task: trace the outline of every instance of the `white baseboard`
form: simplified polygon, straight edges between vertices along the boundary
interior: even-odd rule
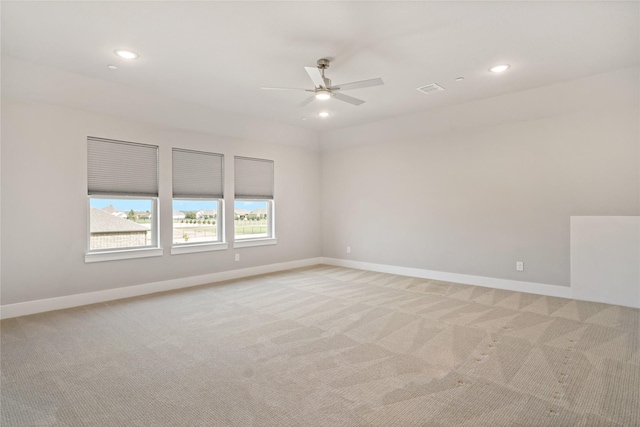
[[[321,264],[323,259],[319,257],[281,263],[259,266],[189,277],[116,288],[105,290],[31,301],[4,305],[0,306],[0,318],[4,319],[44,312],[103,302],[189,287],[252,276],[285,270]]]
[[[321,257],[306,259],[221,272],[143,284],[53,298],[4,305],[0,306],[0,318],[3,319],[56,310],[103,302],[212,283],[320,264],[330,265],[399,275],[500,289],[566,298],[573,298],[572,289],[568,287],[487,277],[437,271],[340,259]],[[600,301],[591,300],[597,302],[608,302]]]
[[[399,275],[464,284],[507,290],[523,292],[556,297],[571,298],[571,288],[544,284],[478,276],[421,269],[347,260],[331,258],[322,258],[323,264]]]

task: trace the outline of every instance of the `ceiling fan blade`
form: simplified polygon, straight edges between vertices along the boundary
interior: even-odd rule
[[[308,104],[314,100],[315,99],[315,95],[306,99],[298,105],[298,107],[302,107]]]
[[[259,89],[266,90],[283,90],[302,91],[307,91],[314,92],[312,91],[307,89],[299,88],[293,88],[275,87],[262,87]]]
[[[325,87],[325,83],[319,68],[315,67],[304,67],[306,71],[316,87]]]
[[[349,96],[339,93],[333,93],[333,97],[339,100],[349,103],[353,105],[358,106],[364,103],[365,101]]]
[[[355,82],[336,85],[329,88],[332,90],[349,90],[369,87],[383,85],[385,84],[381,78],[376,78],[362,81]]]

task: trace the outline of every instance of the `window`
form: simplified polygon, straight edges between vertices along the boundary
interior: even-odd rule
[[[209,250],[226,249],[226,245],[219,245],[224,242],[223,228],[224,157],[220,154],[174,148],[172,152],[173,176],[173,243],[172,254]]]
[[[250,246],[262,244],[275,244],[274,219],[274,161],[268,160],[240,157],[235,157],[235,190],[234,213],[234,225],[235,247]]]
[[[89,256],[95,253],[126,251],[134,249],[159,249],[157,212],[158,196],[158,146],[94,138],[90,137],[88,141],[88,176],[89,226],[87,262],[114,259],[126,258],[134,256],[155,256],[162,252],[139,252],[135,255],[114,256],[103,258]]]
[[[146,247],[153,246],[152,223],[151,213],[155,210],[153,201],[148,199],[129,198],[123,199],[103,198],[98,196],[90,198],[90,229],[89,250],[95,250]]]
[[[236,239],[266,238],[270,237],[269,224],[267,213],[271,210],[270,201],[250,200],[243,200],[241,201],[236,201],[234,205],[234,231]]]

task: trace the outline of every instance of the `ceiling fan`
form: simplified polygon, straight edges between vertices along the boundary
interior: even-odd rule
[[[311,92],[315,94],[298,105],[303,106],[308,104],[315,99],[324,100],[332,98],[357,106],[362,105],[365,101],[341,93],[342,91],[370,87],[384,84],[383,80],[379,78],[372,79],[332,86],[331,80],[325,76],[325,71],[330,65],[330,60],[325,58],[317,60],[317,67],[304,67],[314,84],[314,89],[291,88],[269,87],[262,87],[263,90],[290,90]]]

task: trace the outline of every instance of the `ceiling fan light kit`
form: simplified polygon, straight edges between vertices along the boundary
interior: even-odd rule
[[[316,91],[315,96],[316,99],[321,100],[326,100],[331,98],[331,94],[329,91],[320,89],[322,90],[320,90]]]
[[[327,100],[332,98],[357,106],[362,105],[365,101],[341,93],[341,91],[357,89],[382,85],[384,84],[383,80],[379,78],[365,80],[337,85],[332,85],[331,80],[325,76],[325,71],[330,65],[330,60],[325,58],[317,60],[317,67],[304,67],[314,85],[314,89],[290,88],[264,87],[260,89],[269,90],[294,90],[312,92],[313,96],[303,101],[299,106],[304,106],[316,99],[321,100]]]

